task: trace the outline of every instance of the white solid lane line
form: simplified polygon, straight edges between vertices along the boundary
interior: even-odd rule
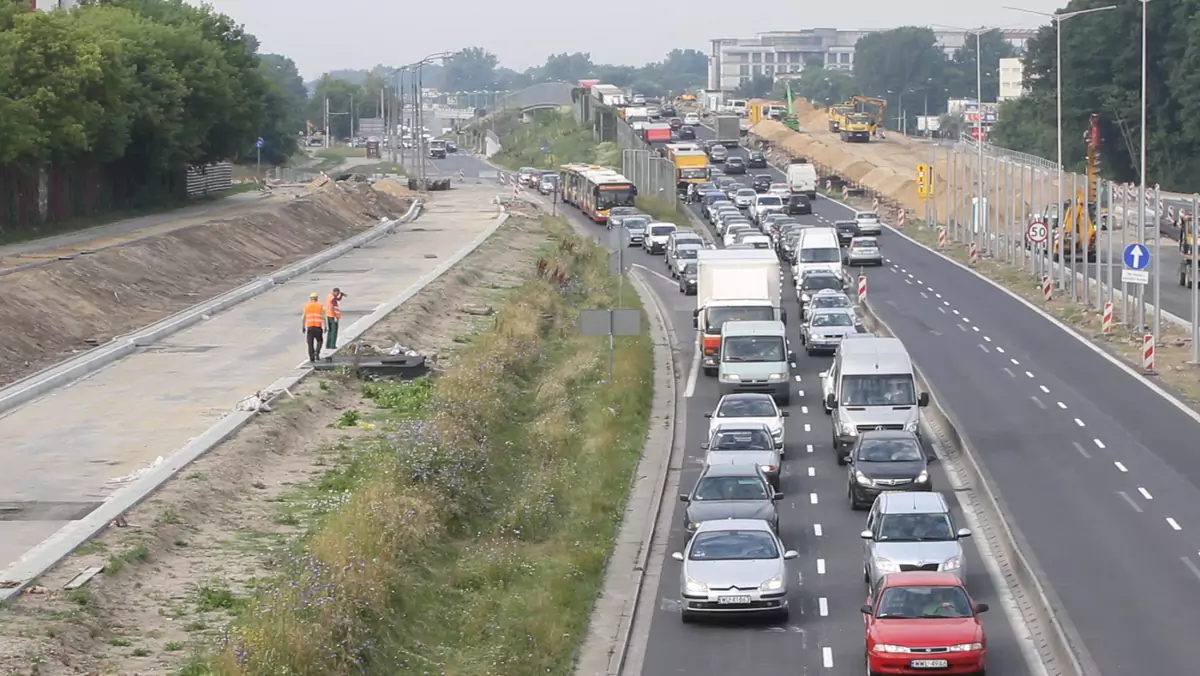
[[[1144,511],[1126,492],[1122,491],[1118,491],[1117,494],[1119,496],[1137,512],[1140,513],[1144,513]]]
[[[1176,521],[1176,520],[1170,517],[1166,517],[1166,521],[1171,527],[1173,529],[1177,531],[1181,531],[1182,529],[1180,525]]]
[[[1153,500],[1153,498],[1149,491],[1143,487],[1138,487],[1138,490],[1141,494],[1146,500]]]
[[[689,371],[689,375],[684,394],[685,398],[690,398],[694,396],[701,364],[701,351],[702,349],[699,334],[697,337],[694,349],[693,358]]]
[[[1089,459],[1092,457],[1086,450],[1083,445],[1078,442],[1072,442],[1073,445],[1078,452],[1085,458]]]

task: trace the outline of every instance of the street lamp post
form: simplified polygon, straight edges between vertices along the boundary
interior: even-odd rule
[[[1056,36],[1056,124],[1057,146],[1057,191],[1058,199],[1055,211],[1057,215],[1057,232],[1051,235],[1058,238],[1064,230],[1064,186],[1062,100],[1062,22],[1073,17],[1091,13],[1116,9],[1116,4],[1102,7],[1066,12],[1048,13],[1016,7],[1006,6],[1006,9],[1047,17],[1055,24]],[[1050,259],[1049,263],[1051,283],[1054,283],[1053,244],[1051,242],[1049,254]],[[1065,250],[1060,252],[1060,259],[1063,264],[1059,282],[1065,281]],[[1074,274],[1074,256],[1072,256],[1072,274]],[[1143,104],[1143,132],[1145,110]],[[1143,192],[1145,183],[1143,170]],[[1143,98],[1145,91],[1143,78]],[[1061,238],[1053,241],[1062,242]]]
[[[407,70],[413,73],[414,99],[413,123],[414,155],[414,166],[417,170],[417,177],[419,188],[424,191],[425,183],[425,150],[423,104],[423,84],[422,71],[424,66],[435,61],[447,58],[454,54],[451,52],[442,52],[429,55],[420,60],[404,66],[401,70]]]

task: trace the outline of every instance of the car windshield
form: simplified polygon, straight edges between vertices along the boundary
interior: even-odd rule
[[[729,530],[724,531],[701,532],[696,535],[692,543],[689,558],[696,561],[716,561],[739,560],[774,559],[780,556],[773,537],[763,531],[743,531]]]
[[[851,303],[848,297],[840,294],[827,294],[815,296],[812,301],[814,309],[827,308],[843,308],[850,307]]]
[[[824,312],[822,313],[814,314],[812,318],[812,325],[815,327],[847,327],[855,325],[849,313],[839,312]]]
[[[974,613],[969,599],[962,587],[952,586],[899,586],[886,588],[881,594],[875,616],[881,619],[924,619],[972,617]]]
[[[853,241],[852,248],[877,248],[877,241],[873,238],[861,238]]]
[[[698,264],[694,263],[688,263],[684,269],[684,276],[696,276],[698,268]]]
[[[765,398],[753,397],[755,398],[741,398],[727,399],[722,403],[717,412],[717,417],[722,418],[747,417],[777,417],[777,411],[773,402]]]
[[[728,160],[728,164],[731,165],[737,165],[742,163],[744,161],[740,158],[736,157],[733,157]]]
[[[748,501],[760,501],[769,499],[764,482],[756,477],[746,477],[704,477],[699,481],[691,499],[698,502],[739,500]]]
[[[650,231],[652,236],[660,236],[669,235],[676,230],[676,226],[664,226],[660,225],[658,226],[653,226]]]
[[[699,247],[680,247],[676,249],[676,257],[682,259],[696,259],[698,255]]]
[[[912,406],[916,404],[915,388],[912,374],[872,375],[843,375],[842,383],[841,405],[849,407],[862,406]]]
[[[873,212],[862,212],[855,217],[859,220],[878,220],[878,215]]]
[[[756,306],[754,307],[715,307],[706,309],[706,324],[709,328],[709,332],[720,333],[725,322],[732,321],[769,321],[775,319],[774,308],[767,306]]]
[[[756,194],[754,190],[750,189],[740,189],[737,193],[738,196],[745,197],[754,197]]]
[[[622,221],[623,227],[630,229],[645,229],[649,223],[649,219],[638,217],[625,217]]]
[[[832,247],[828,248],[805,248],[800,251],[800,262],[817,263],[824,263],[839,262],[841,259],[841,251],[837,248]]]
[[[848,230],[853,230],[857,228],[857,223],[852,221],[840,221],[835,223],[835,227],[839,229]]]
[[[781,362],[786,360],[786,352],[783,338],[778,336],[732,336],[724,339],[721,351],[722,360],[726,362]]]
[[[779,206],[783,203],[779,197],[771,196],[760,196],[758,199],[758,206]]]
[[[876,537],[877,541],[898,542],[949,541],[955,539],[949,515],[937,513],[922,514],[916,513],[906,513],[902,514],[886,514],[882,516]]]
[[[801,289],[805,291],[813,291],[827,289],[839,289],[843,286],[840,278],[832,275],[826,275],[810,274],[804,278]]]
[[[774,448],[772,439],[765,429],[720,430],[715,434],[710,446],[710,450],[729,451],[737,451],[741,450],[754,451],[770,450]]]
[[[857,460],[868,462],[910,462],[921,461],[924,457],[923,452],[918,443],[911,439],[861,439],[859,445]]]

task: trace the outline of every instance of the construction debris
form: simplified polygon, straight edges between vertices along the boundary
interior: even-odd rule
[[[436,179],[427,179],[408,178],[408,189],[416,191],[441,191],[450,190],[452,182],[450,178]]]
[[[488,305],[467,304],[459,306],[459,311],[466,314],[480,316],[488,316],[492,315],[494,311],[492,307]]]

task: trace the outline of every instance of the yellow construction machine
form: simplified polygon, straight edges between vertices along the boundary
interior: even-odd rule
[[[1089,262],[1096,262],[1096,250],[1097,229],[1091,214],[1091,205],[1087,202],[1085,190],[1079,190],[1074,199],[1065,201],[1062,207],[1061,227],[1058,217],[1058,210],[1052,205],[1047,207],[1043,214],[1043,221],[1051,226],[1052,231],[1055,235],[1051,244],[1054,260],[1078,260],[1085,255]]]
[[[1197,216],[1193,214],[1185,214],[1181,221],[1181,230],[1179,240],[1179,246],[1180,258],[1178,274],[1179,285],[1184,287],[1191,288],[1195,282],[1196,278],[1197,266],[1200,266],[1200,252],[1196,245],[1193,229],[1193,219]]]
[[[845,120],[845,116],[855,111],[853,102],[846,102],[831,106],[828,110],[828,127],[830,132],[835,133],[839,133],[842,125]]]
[[[868,143],[874,133],[875,126],[873,118],[869,114],[860,112],[852,112],[845,116],[840,126],[840,136],[842,141],[849,143],[855,142]]]
[[[886,108],[887,104],[886,100],[880,98],[861,96],[853,96],[848,103],[854,106],[856,111],[868,114],[873,118],[872,133],[875,132],[876,127],[886,127]]]

